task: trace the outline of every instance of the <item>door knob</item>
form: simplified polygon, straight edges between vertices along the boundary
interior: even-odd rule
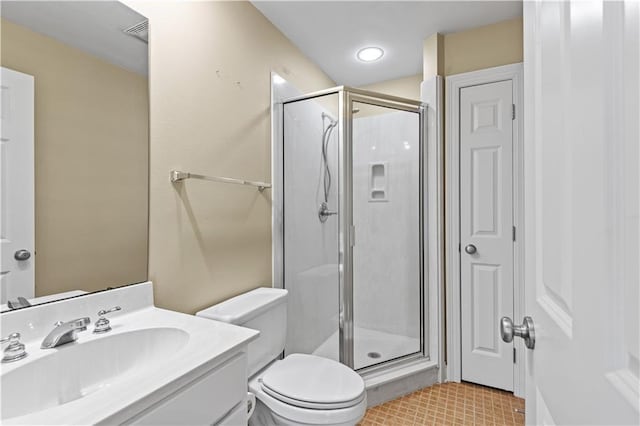
[[[525,346],[530,349],[534,349],[535,345],[535,335],[534,324],[532,318],[528,316],[525,316],[522,325],[514,326],[512,319],[508,317],[502,317],[500,321],[500,331],[502,340],[507,343],[512,342],[514,335],[523,338],[525,342]]]
[[[477,252],[477,250],[476,246],[472,244],[467,244],[469,245],[465,246],[465,252],[468,254],[473,254]]]
[[[27,250],[23,249],[16,251],[14,255],[15,260],[20,261],[25,261],[29,259],[31,257],[31,253]]]

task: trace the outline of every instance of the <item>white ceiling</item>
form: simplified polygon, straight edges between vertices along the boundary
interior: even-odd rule
[[[253,0],[253,4],[302,51],[328,74],[339,85],[358,86],[422,73],[422,58],[423,40],[436,32],[445,33],[457,32],[517,17],[522,15],[522,1],[263,1]],[[378,46],[384,48],[385,54],[381,60],[371,63],[364,63],[356,59],[355,54],[361,47]]]
[[[3,0],[0,5],[0,13],[3,18],[91,54],[115,65],[143,75],[147,75],[147,44],[121,31],[146,19],[141,15],[119,2],[113,1],[9,1]]]

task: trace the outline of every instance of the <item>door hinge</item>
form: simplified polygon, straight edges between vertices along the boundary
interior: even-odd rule
[[[516,116],[516,108],[515,104],[512,104],[512,120],[515,120]]]
[[[516,240],[516,228],[514,225],[512,228],[512,238],[515,243]]]
[[[349,229],[349,236],[350,244],[352,247],[355,246],[356,243],[355,238],[356,240],[355,233],[355,226],[350,226]]]
[[[514,346],[513,351],[513,362],[515,365],[516,361],[516,349]]]
[[[461,252],[461,244],[459,243],[458,247],[458,251]]]

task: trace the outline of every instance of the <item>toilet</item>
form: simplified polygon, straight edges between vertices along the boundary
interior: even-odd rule
[[[249,425],[337,425],[352,426],[362,419],[366,410],[366,393],[363,379],[350,368],[334,360],[306,354],[291,354],[279,360],[285,344],[287,316],[287,290],[272,288],[258,288],[201,311],[195,314],[201,317],[225,322],[258,330],[261,335],[248,346],[248,359],[249,391],[257,397],[255,409],[249,420]]]

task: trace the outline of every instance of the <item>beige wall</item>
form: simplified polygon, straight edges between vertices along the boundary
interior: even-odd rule
[[[418,100],[420,99],[420,87],[422,80],[422,74],[416,75],[385,81],[360,87],[363,89],[401,97]]]
[[[36,296],[76,289],[93,290],[145,280],[147,275],[147,234],[148,114],[147,79],[2,19],[1,66],[35,76],[35,170]]]
[[[465,31],[444,35],[444,72],[445,76],[497,66],[521,62],[523,61],[523,22],[521,17]]]
[[[304,92],[332,87],[334,83],[309,60],[248,2],[129,2],[131,6],[150,19],[150,96],[151,102],[150,227],[149,277],[154,283],[156,304],[161,307],[190,313],[258,286],[271,284],[271,192],[267,190],[261,194],[254,188],[201,181],[189,181],[173,186],[168,180],[171,169],[256,180],[270,181],[270,73],[273,69]]]

